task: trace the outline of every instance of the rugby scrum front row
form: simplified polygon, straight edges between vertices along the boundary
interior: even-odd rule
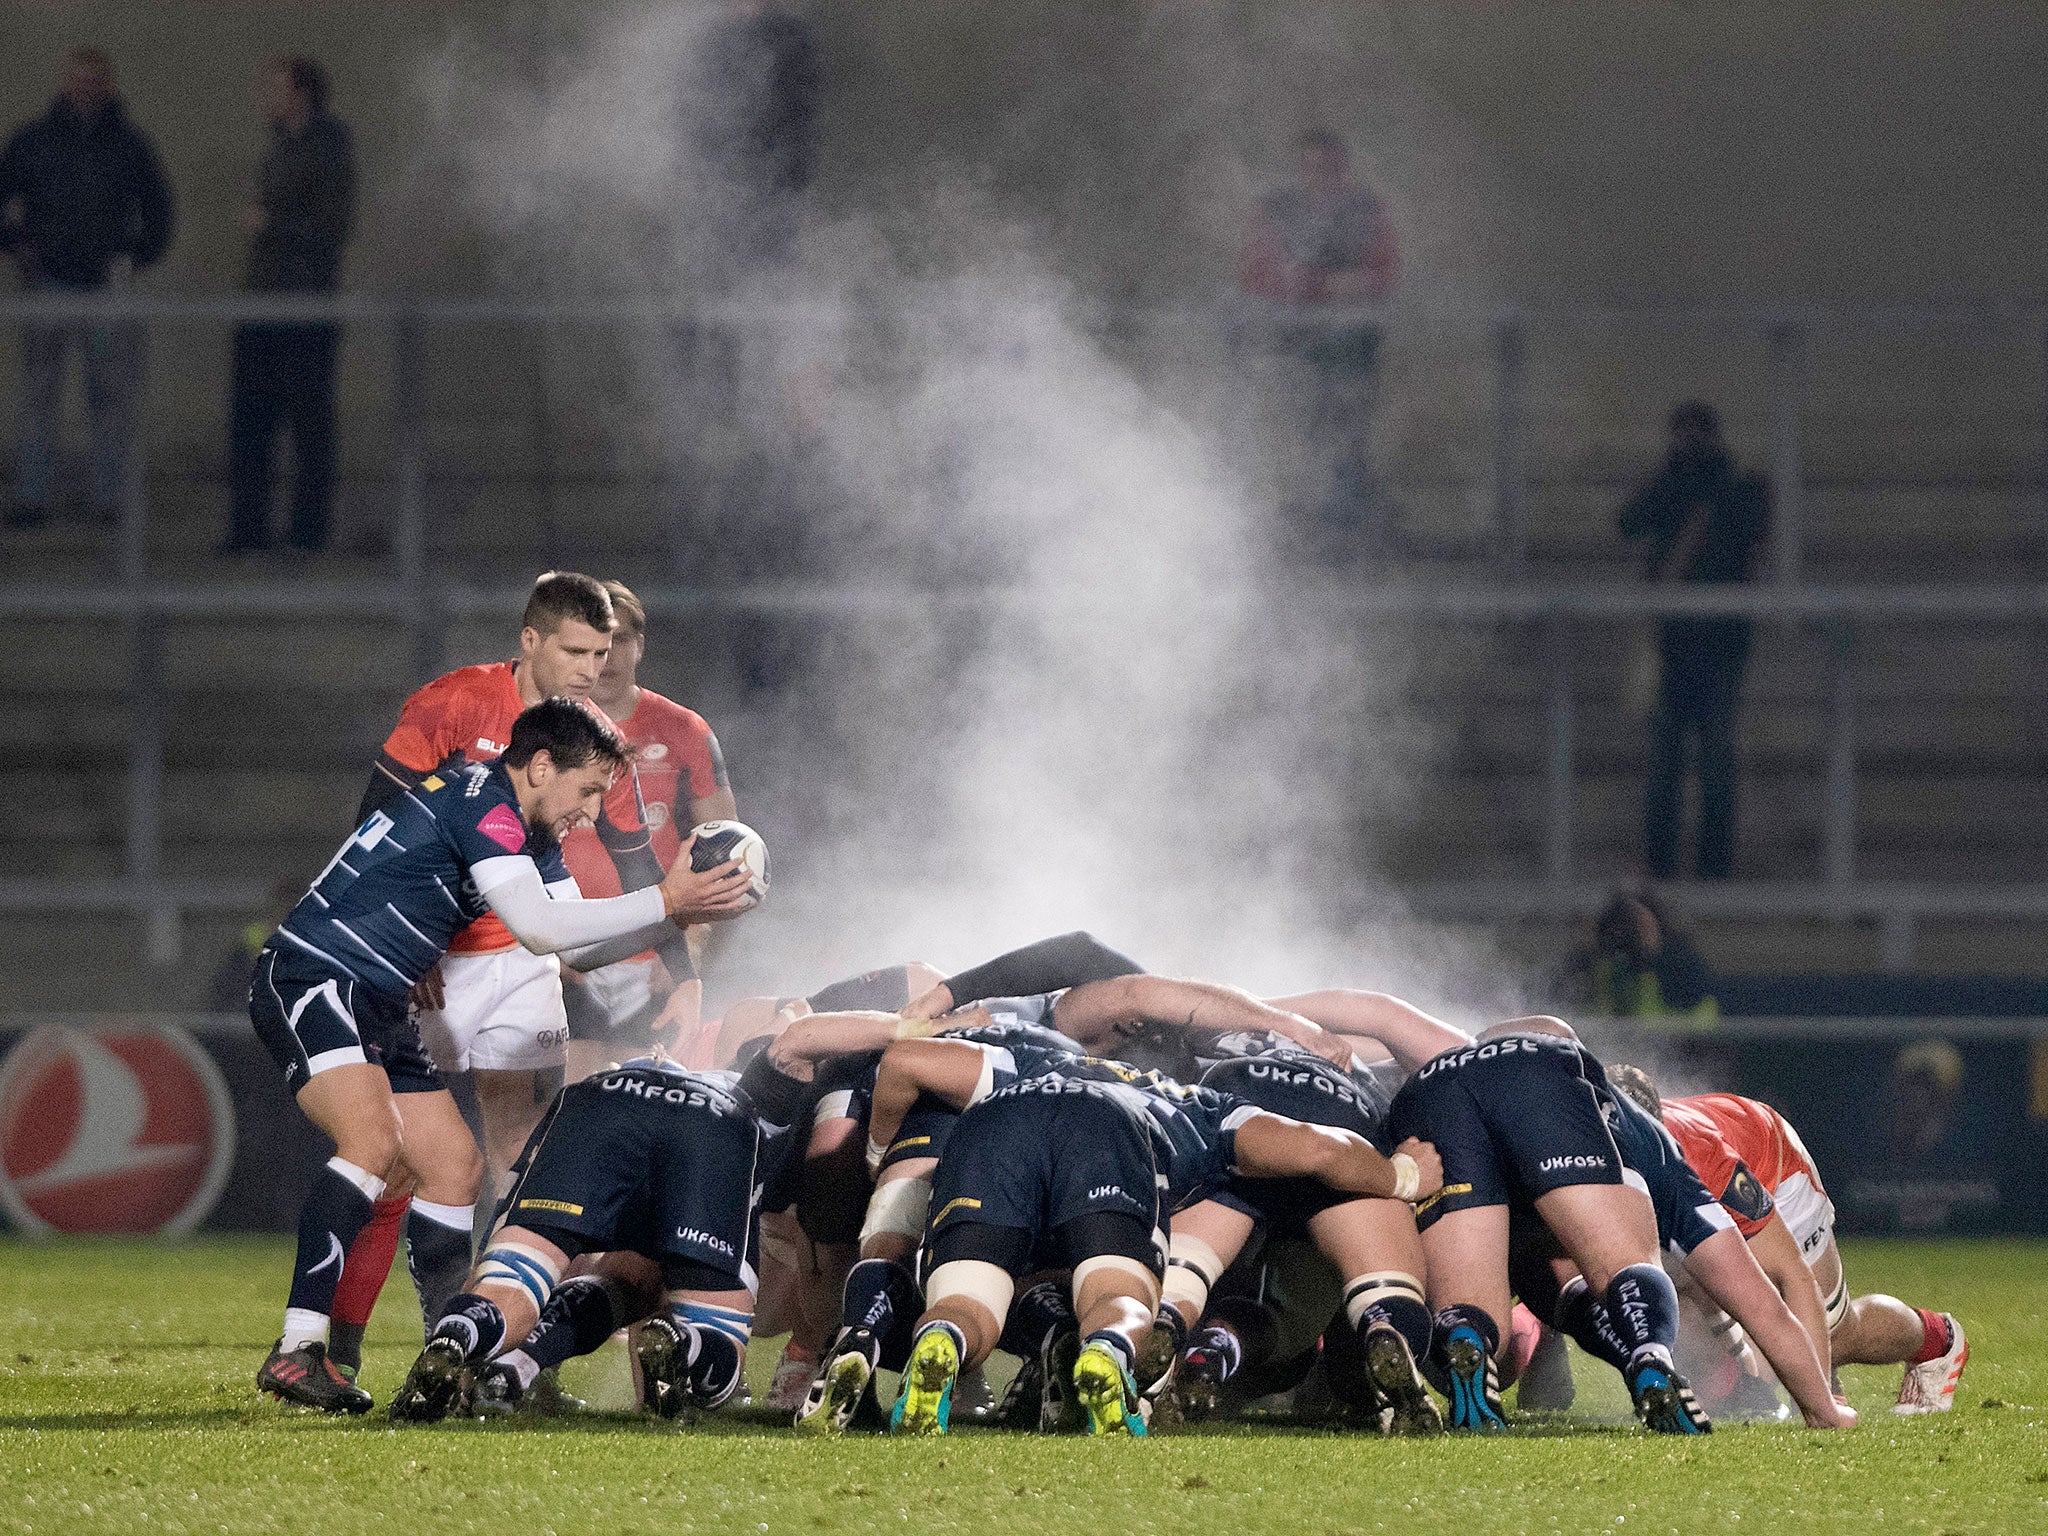
[[[959,1417],[1133,1435],[1318,1379],[1341,1410],[1383,1433],[1503,1429],[1501,1390],[1519,1368],[1546,1360],[1549,1401],[1559,1396],[1555,1332],[1620,1370],[1640,1420],[1659,1433],[1704,1434],[1712,1420],[1680,1368],[1683,1290],[1722,1397],[1745,1405],[1765,1363],[1813,1427],[1855,1424],[1830,1375],[1838,1362],[1905,1361],[1900,1412],[1945,1410],[1968,1351],[1955,1320],[1883,1297],[1848,1298],[1822,1186],[1792,1131],[1762,1106],[1721,1096],[1664,1108],[1641,1074],[1611,1076],[1558,1019],[1514,1019],[1471,1036],[1385,994],[1338,990],[1263,1001],[1223,985],[1153,976],[1086,935],[1070,933],[948,978],[905,965],[727,1016],[739,1070],[687,1069],[648,1038],[647,1053],[563,1088],[525,1144],[480,1255],[467,1272],[416,1264],[428,1338],[389,1410],[401,1422],[559,1402],[541,1374],[634,1323],[648,1408],[673,1419],[721,1407],[737,1392],[764,1285],[799,1322],[777,1384],[802,1430],[831,1434],[881,1417],[876,1373],[901,1373],[886,1424],[900,1433],[942,1433]],[[283,1399],[330,1411],[366,1412],[372,1399],[328,1358],[325,1328],[357,1234],[415,1158],[390,1095],[422,1053],[401,1001],[458,927],[490,909],[527,948],[591,967],[646,951],[664,924],[745,910],[681,860],[659,887],[583,900],[555,867],[557,837],[601,802],[628,749],[600,715],[556,698],[520,713],[502,756],[379,813],[351,838],[263,952],[251,1014],[300,1101],[338,1145],[305,1205],[285,1329],[257,1384]],[[1000,1408],[978,1395],[979,1367],[999,1348],[1021,1362]],[[810,1264],[763,1261],[763,1219],[813,1249]],[[819,1276],[840,1302],[838,1324],[816,1324]]]

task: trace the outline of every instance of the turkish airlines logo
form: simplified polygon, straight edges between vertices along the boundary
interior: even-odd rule
[[[189,1034],[175,1028],[41,1028],[30,1031],[0,1065],[0,1207],[20,1229],[36,1234],[185,1232],[211,1212],[230,1173],[235,1147],[234,1117],[228,1091],[216,1066]]]

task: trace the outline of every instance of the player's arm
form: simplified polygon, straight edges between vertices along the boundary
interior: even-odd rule
[[[1730,1225],[1694,1247],[1685,1258],[1685,1270],[1713,1300],[1745,1329],[1800,1407],[1810,1427],[1852,1427],[1857,1420],[1853,1411],[1835,1401],[1811,1338],[1766,1275],[1738,1230]]]
[[[620,959],[646,947],[656,925],[679,917],[689,921],[720,920],[748,909],[746,872],[735,860],[718,870],[694,874],[682,860],[658,886],[607,898],[552,898],[533,859],[523,853],[486,858],[469,865],[478,893],[525,948],[539,954],[578,950],[588,959],[590,947],[611,940],[631,941],[639,947],[625,950]]]
[[[1038,995],[1090,982],[1143,973],[1143,968],[1084,931],[1074,931],[1021,947],[954,975],[911,1002],[905,1017],[933,1018],[990,998]]]
[[[459,757],[480,732],[472,731],[463,693],[448,677],[427,684],[408,697],[372,769],[358,812],[358,826],[375,812],[388,808],[451,757]]]
[[[771,1042],[764,1053],[778,1070],[800,1081],[811,1081],[818,1063],[835,1056],[879,1050],[900,1038],[904,1025],[898,1014],[879,1011],[852,1010],[843,1012],[806,1014],[793,1018]]]
[[[1064,993],[1054,1008],[1055,1027],[1093,1049],[1109,1050],[1149,1026],[1227,1033],[1268,1031],[1294,1041],[1347,1070],[1351,1064],[1349,1045],[1301,1015],[1267,1004],[1243,991],[1219,984],[1139,974],[1080,984]]]
[[[1471,1044],[1471,1036],[1390,994],[1350,989],[1335,989],[1273,1000],[1276,1007],[1297,1012],[1333,1034],[1374,1040],[1386,1048],[1405,1071],[1413,1072],[1436,1055]]]
[[[1310,1177],[1342,1192],[1414,1202],[1432,1195],[1442,1188],[1442,1163],[1433,1145],[1414,1138],[1404,1141],[1391,1157],[1384,1156],[1362,1137],[1343,1129],[1309,1124],[1266,1111],[1251,1111],[1230,1123],[1234,1136],[1233,1171],[1252,1178]]]
[[[1773,1210],[1761,1228],[1746,1238],[1752,1255],[1808,1335],[1825,1374],[1832,1368],[1831,1345],[1825,1306],[1812,1270],[1806,1264],[1797,1243],[1777,1211]]]
[[[878,1165],[882,1155],[895,1139],[920,1094],[928,1093],[962,1110],[986,1094],[992,1085],[993,1059],[974,1042],[941,1038],[903,1039],[889,1045],[878,1068],[869,1117],[869,1152],[871,1165]]]

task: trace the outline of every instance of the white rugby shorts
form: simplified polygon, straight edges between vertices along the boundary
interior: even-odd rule
[[[536,955],[517,945],[508,949],[484,954],[448,954],[441,962],[445,1006],[416,1013],[419,1032],[439,1071],[538,1070],[565,1064],[568,1028],[557,956]]]
[[[1815,1265],[1826,1248],[1834,1227],[1835,1211],[1830,1198],[1803,1171],[1789,1175],[1773,1192],[1773,1198],[1782,1220],[1799,1246],[1803,1258],[1810,1268]]]

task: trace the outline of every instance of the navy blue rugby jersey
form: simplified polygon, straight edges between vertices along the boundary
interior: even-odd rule
[[[347,840],[277,930],[276,939],[332,964],[378,994],[403,997],[425,971],[442,958],[455,934],[489,910],[471,875],[472,867],[493,859],[531,856],[551,891],[569,880],[557,843],[532,834],[524,822],[507,769],[495,761],[429,775],[386,809],[373,813]]]

